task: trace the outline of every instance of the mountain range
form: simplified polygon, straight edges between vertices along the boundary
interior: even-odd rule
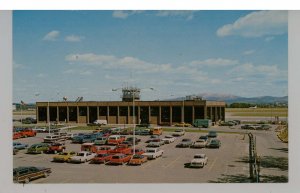
[[[202,97],[202,99],[206,100],[219,101],[223,101],[227,103],[227,104],[238,103],[242,103],[261,104],[267,104],[282,103],[287,104],[288,102],[288,96],[278,97],[270,96],[250,97],[244,97],[233,95],[227,94],[207,93],[202,93],[193,95],[192,96],[198,97]],[[171,99],[174,100],[183,100],[183,97],[179,97],[181,98]]]

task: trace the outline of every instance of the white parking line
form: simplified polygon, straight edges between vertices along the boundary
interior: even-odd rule
[[[183,156],[182,155],[180,156],[174,160],[169,163],[168,165],[164,165],[161,167],[166,168],[167,168],[173,164],[179,159]]]
[[[217,161],[217,157],[216,157],[209,168],[209,170],[210,172],[216,162]]]

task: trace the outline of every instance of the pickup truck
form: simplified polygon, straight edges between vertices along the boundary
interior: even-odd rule
[[[145,153],[141,154],[145,156],[149,159],[155,159],[162,156],[164,152],[164,150],[160,150],[159,148],[147,148]]]
[[[108,151],[109,154],[121,154],[119,153],[124,154],[131,154],[131,150],[132,152],[131,148],[130,148],[126,145],[118,145],[116,148]]]

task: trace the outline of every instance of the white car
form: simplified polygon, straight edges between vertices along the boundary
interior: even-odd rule
[[[76,156],[72,156],[70,159],[70,162],[73,163],[82,163],[90,161],[90,160],[96,156],[96,154],[88,152],[89,151],[81,151],[77,153]]]
[[[61,137],[58,135],[47,135],[46,137],[45,135],[44,142],[45,143],[51,143],[56,142],[61,140]]]
[[[198,168],[202,168],[206,165],[208,161],[208,156],[207,158],[206,154],[195,154],[193,159],[192,159],[190,163],[190,167]]]
[[[175,137],[174,137],[171,135],[167,135],[161,140],[164,141],[165,144],[169,144],[174,142],[175,141]]]
[[[183,129],[177,129],[171,134],[174,136],[183,136],[185,134],[185,130]]]
[[[193,143],[191,147],[194,148],[205,148],[207,144],[207,141],[203,139],[199,139],[197,140]]]
[[[147,157],[147,159],[155,159],[162,156],[164,152],[164,150],[161,150],[157,148],[147,148],[145,152],[146,153],[141,154]]]

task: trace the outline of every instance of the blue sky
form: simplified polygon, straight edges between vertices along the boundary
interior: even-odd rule
[[[54,100],[62,100],[63,95],[74,101],[78,96],[83,96],[85,100],[120,100],[120,92],[112,92],[112,88],[120,88],[125,85],[131,85],[143,88],[142,95],[142,100],[151,100],[171,98],[171,94],[178,97],[192,94],[207,93],[227,94],[247,97],[260,96],[282,96],[287,95],[288,81],[288,20],[286,11],[13,11],[13,101],[18,103],[21,99],[27,102]],[[146,90],[152,86],[156,91]]]

